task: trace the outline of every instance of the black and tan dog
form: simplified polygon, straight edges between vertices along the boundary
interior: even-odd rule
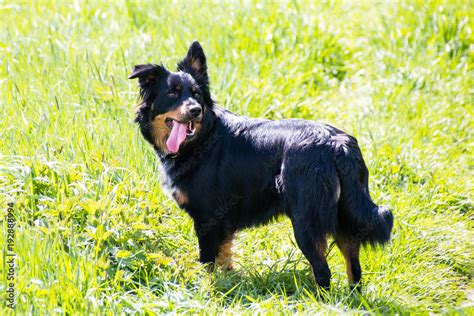
[[[142,102],[136,118],[145,139],[152,144],[162,164],[164,185],[179,205],[193,218],[200,249],[200,262],[212,264],[216,262],[231,268],[230,255],[234,233],[244,228],[266,223],[280,214],[286,214],[291,219],[297,244],[310,263],[317,283],[327,289],[330,283],[330,270],[326,261],[327,238],[332,235],[345,258],[348,277],[351,284],[359,284],[361,277],[359,251],[361,244],[385,244],[390,238],[393,221],[392,213],[386,208],[377,206],[370,198],[368,184],[368,171],[355,138],[331,126],[304,120],[292,119],[277,121],[254,119],[236,115],[217,106],[210,95],[206,59],[200,43],[193,42],[186,56],[178,65],[177,72],[172,72],[159,65],[149,64],[135,66],[129,79],[138,78]]]

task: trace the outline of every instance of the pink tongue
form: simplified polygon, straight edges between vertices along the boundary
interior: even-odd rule
[[[179,123],[175,121],[170,135],[166,143],[167,145],[168,150],[172,153],[174,153],[178,152],[180,144],[185,140],[186,136],[187,124]]]

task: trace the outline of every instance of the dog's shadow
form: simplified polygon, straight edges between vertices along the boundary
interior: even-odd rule
[[[331,289],[327,292],[318,288],[314,280],[310,269],[296,269],[286,270],[268,269],[263,273],[259,273],[255,270],[251,271],[234,270],[230,271],[218,271],[214,272],[214,289],[219,296],[223,307],[229,307],[237,301],[241,304],[250,306],[252,303],[265,301],[273,297],[278,297],[278,300],[283,301],[288,304],[303,304],[316,301],[321,305],[336,305],[343,310],[362,310],[379,314],[390,313],[405,313],[410,312],[409,308],[399,305],[391,297],[381,298],[373,297],[373,295],[366,295],[363,288],[361,293],[350,289],[347,284],[337,283],[331,285]]]

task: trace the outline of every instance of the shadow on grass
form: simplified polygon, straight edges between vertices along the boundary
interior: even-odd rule
[[[404,314],[414,312],[412,308],[400,305],[391,297],[374,297],[374,293],[369,293],[363,288],[361,293],[350,290],[347,284],[338,283],[334,284],[334,279],[329,292],[322,291],[317,287],[310,270],[275,270],[269,269],[262,273],[258,273],[254,271],[218,271],[214,273],[214,287],[216,297],[220,297],[222,307],[227,308],[237,303],[251,307],[252,303],[265,301],[272,298],[278,297],[283,305],[294,305],[296,309],[300,302],[302,306],[312,302],[316,306],[332,305],[331,310],[336,306],[342,311],[363,311],[380,314],[392,313],[400,313]]]

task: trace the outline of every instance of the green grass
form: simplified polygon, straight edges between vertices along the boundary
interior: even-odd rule
[[[54,1],[0,1],[0,197],[2,228],[0,243],[5,251],[7,202],[13,202],[17,219],[15,244],[16,262],[16,312],[21,313],[164,313],[168,312],[311,313],[472,313],[474,304],[473,112],[473,15],[473,1],[346,2],[230,3],[119,1]],[[172,69],[194,38],[200,40],[207,54],[213,93],[221,106],[244,115],[276,119],[295,117],[327,122],[357,136],[371,173],[370,183],[375,201],[392,206],[396,218],[392,241],[384,250],[365,249],[361,254],[365,286],[361,296],[347,289],[342,257],[335,248],[328,255],[333,274],[331,293],[318,297],[308,264],[295,244],[289,220],[284,219],[264,227],[240,232],[235,245],[237,271],[208,273],[197,263],[198,249],[190,218],[161,192],[157,161],[150,147],[145,143],[133,121],[137,97],[137,83],[126,79],[134,64],[161,61]],[[0,304],[5,313],[6,285],[6,256],[0,256]]]

